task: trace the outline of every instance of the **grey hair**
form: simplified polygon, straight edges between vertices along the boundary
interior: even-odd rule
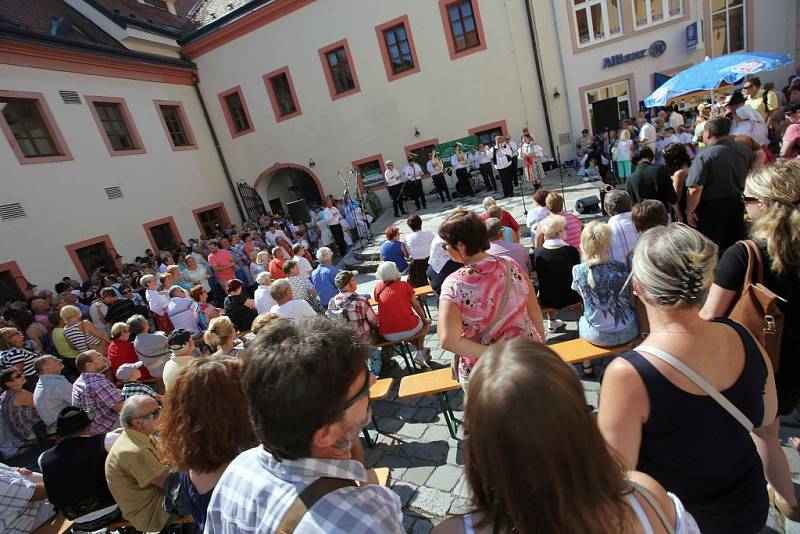
[[[132,316],[128,318],[126,322],[129,328],[131,335],[137,335],[140,333],[147,332],[149,328],[149,324],[147,319],[142,315],[137,314]]]
[[[38,357],[34,360],[34,368],[38,375],[42,373],[44,367],[50,359],[58,359],[54,356],[49,354],[45,354]]]
[[[291,289],[290,283],[285,279],[278,279],[272,283],[269,287],[269,293],[273,300],[277,302],[283,299],[286,295]]]
[[[545,239],[555,239],[559,233],[565,230],[566,226],[566,218],[560,215],[550,215],[538,223],[537,229],[541,231]]]
[[[485,224],[487,231],[487,235],[490,241],[499,236],[502,236],[503,230],[503,226],[500,220],[494,217],[486,218]]]
[[[333,253],[331,249],[327,247],[320,247],[317,251],[316,256],[317,260],[321,262],[333,258]]]
[[[485,211],[489,211],[488,210],[491,206],[496,205],[496,201],[493,197],[489,196],[488,196],[483,199],[483,200],[482,204]]]
[[[378,265],[376,272],[376,279],[383,281],[394,281],[399,279],[401,275],[395,263],[391,261],[385,261]]]
[[[674,223],[667,226],[658,226],[650,229],[642,234],[635,249],[633,268],[633,276],[643,293],[645,300],[658,307],[670,309],[685,306],[698,306],[702,304],[712,283],[717,262],[717,246],[697,231],[682,223]]]
[[[631,198],[627,192],[615,189],[609,192],[605,195],[604,204],[605,209],[610,215],[614,215],[623,213],[630,212],[632,207],[632,202]]]
[[[256,278],[256,282],[260,285],[266,285],[266,281],[271,280],[271,275],[270,273],[266,271],[262,271],[262,272],[258,274]]]
[[[121,426],[125,429],[132,429],[131,420],[141,415],[142,406],[148,401],[154,399],[148,395],[138,394],[130,397],[125,401],[119,415]]]

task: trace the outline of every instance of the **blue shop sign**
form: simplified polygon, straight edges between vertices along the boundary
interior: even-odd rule
[[[687,51],[693,51],[697,47],[699,42],[697,28],[697,22],[693,22],[686,26],[686,37]]]
[[[657,40],[651,44],[649,48],[640,50],[626,54],[617,54],[603,59],[603,68],[613,67],[631,61],[643,58],[648,56],[653,57],[660,57],[666,50],[667,46],[665,41],[661,40]]]

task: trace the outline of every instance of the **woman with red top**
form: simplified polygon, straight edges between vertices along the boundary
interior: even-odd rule
[[[424,347],[425,335],[429,332],[430,320],[426,319],[423,311],[414,293],[414,288],[408,283],[400,280],[400,273],[395,263],[391,261],[385,261],[378,266],[376,276],[379,281],[375,287],[373,295],[378,305],[378,311],[379,333],[388,341],[394,341],[407,340],[416,346],[415,360],[423,366],[427,366],[430,359],[430,350]]]
[[[282,278],[286,278],[283,268],[286,261],[286,255],[283,248],[279,246],[275,246],[272,250],[273,259],[270,260],[268,269],[273,281]]]
[[[139,360],[135,352],[134,347],[132,342],[128,340],[130,334],[128,325],[123,322],[118,322],[112,326],[110,334],[111,342],[108,347],[108,356],[114,377],[116,377],[117,370],[122,364],[129,363],[137,363]],[[141,375],[140,381],[153,378],[145,366],[140,367]]]

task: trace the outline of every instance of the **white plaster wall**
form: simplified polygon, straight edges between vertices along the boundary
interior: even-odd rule
[[[4,65],[0,65],[0,89],[42,92],[74,157],[73,161],[20,165],[4,136],[0,138],[0,184],[3,204],[20,202],[27,213],[25,218],[0,222],[0,263],[15,260],[27,279],[44,287],[53,284],[66,274],[76,278],[77,272],[64,246],[108,233],[118,252],[129,261],[151,246],[143,228],[143,223],[169,216],[173,217],[184,240],[198,236],[200,231],[192,214],[192,209],[223,201],[232,222],[240,219],[225,179],[193,88],[188,86],[109,78]],[[147,152],[139,155],[110,157],[83,95],[124,97]],[[181,100],[199,146],[198,150],[172,151],[152,100]],[[81,105],[63,104],[58,90],[74,90],[83,96]],[[105,196],[104,187],[120,185],[125,195],[123,199],[110,200]]]
[[[335,173],[349,169],[352,161],[381,152],[385,160],[404,161],[403,147],[435,137],[442,142],[468,135],[468,129],[505,118],[511,134],[517,138],[526,124],[544,146],[548,145],[523,1],[479,0],[487,49],[451,62],[437,2],[430,0],[391,1],[321,0],[195,59],[200,72],[200,85],[234,175],[253,183],[260,173],[278,162],[306,165],[311,157],[316,163],[314,170],[327,193],[341,194],[342,186]],[[387,80],[374,27],[404,14],[408,17],[422,71],[393,82]],[[317,49],[347,37],[362,92],[331,102]],[[277,124],[261,75],[288,64],[303,115]],[[217,94],[241,84],[255,127],[255,132],[231,140]],[[413,135],[415,125],[421,132],[420,138]]]
[[[795,73],[799,65],[795,45],[798,33],[798,0],[756,0],[754,7],[754,20],[749,22],[754,24],[754,42],[750,48],[754,51],[775,52],[784,52],[793,57],[794,62],[778,70],[766,73],[758,74],[763,83],[773,81],[777,90],[781,90],[787,83],[789,76]],[[766,15],[764,8],[776,16]]]

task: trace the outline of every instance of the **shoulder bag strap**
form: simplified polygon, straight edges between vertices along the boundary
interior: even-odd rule
[[[631,480],[627,481],[633,486],[634,490],[640,494],[654,510],[662,525],[664,527],[668,534],[675,534],[675,529],[669,520],[666,513],[660,505],[652,493],[641,485]]]
[[[682,362],[670,354],[662,350],[652,346],[646,345],[640,345],[636,351],[644,351],[649,353],[666,363],[681,373],[712,398],[744,427],[748,433],[752,431],[754,426],[747,416],[703,378],[697,373]]]
[[[478,338],[480,338],[489,333],[499,320],[501,313],[504,309],[508,299],[512,285],[512,276],[510,263],[504,261],[506,269],[507,278],[499,305],[496,309],[495,315],[489,324],[479,333]],[[498,259],[497,261],[502,261]]]
[[[330,493],[339,489],[350,486],[357,486],[354,480],[325,477],[321,477],[309,485],[297,496],[284,515],[276,530],[276,534],[292,534],[295,530],[305,515],[313,506],[318,501]]]
[[[743,286],[745,287],[750,284],[754,283],[763,283],[763,259],[760,248],[753,240],[739,241],[746,247],[748,254],[748,268]],[[752,273],[755,272],[755,277]]]

